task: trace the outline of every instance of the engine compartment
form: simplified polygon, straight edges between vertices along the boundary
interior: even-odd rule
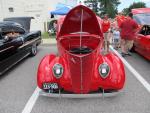
[[[88,47],[84,46],[76,48],[74,48],[70,49],[70,53],[77,54],[87,54],[92,52],[92,49]]]
[[[95,36],[85,35],[81,37],[78,35],[72,35],[70,36],[66,36],[60,39],[60,43],[61,47],[70,53],[75,54],[86,54],[90,53],[96,49],[97,49],[100,44],[101,47],[102,43],[102,39],[98,36],[97,35]]]

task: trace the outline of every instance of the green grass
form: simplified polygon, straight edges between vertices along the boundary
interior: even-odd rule
[[[42,38],[46,39],[49,38],[55,38],[56,36],[57,35],[53,34],[49,36],[48,32],[43,32],[42,34]]]

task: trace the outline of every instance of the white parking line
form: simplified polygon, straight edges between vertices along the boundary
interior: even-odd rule
[[[37,87],[34,92],[30,98],[22,111],[22,113],[31,113],[33,107],[35,103],[39,96],[39,93],[41,89],[40,89]]]
[[[114,52],[115,53],[116,53],[126,66],[137,79],[147,90],[150,94],[150,85],[137,71],[124,59],[111,45],[110,47]]]

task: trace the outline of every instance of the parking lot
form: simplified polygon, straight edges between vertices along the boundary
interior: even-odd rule
[[[35,104],[33,101],[29,101],[30,98],[37,86],[36,85],[36,76],[38,65],[43,56],[50,53],[57,53],[57,50],[55,45],[43,45],[39,47],[37,56],[33,57],[29,57],[25,59],[8,72],[4,74],[4,75],[0,77],[0,87],[1,91],[0,96],[0,113],[29,113],[31,110],[31,113],[86,113],[122,113],[149,113],[150,109],[150,95],[148,91],[131,72],[127,67],[125,68],[126,72],[126,83],[124,89],[119,93],[115,96],[111,97],[98,98],[80,99],[55,98],[44,97],[42,96],[37,96],[37,97],[36,101],[34,98]],[[130,57],[126,57],[127,62],[129,62],[134,69],[149,83],[150,83],[150,72],[149,68],[150,66],[150,62],[146,60],[142,57],[135,53]],[[32,108],[28,108],[29,105]]]

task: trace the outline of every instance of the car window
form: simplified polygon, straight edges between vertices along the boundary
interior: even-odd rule
[[[141,28],[140,33],[141,34],[146,35],[150,35],[150,25],[145,25]]]
[[[150,13],[145,13],[141,14],[137,14],[132,17],[140,24],[145,25],[150,25]]]

